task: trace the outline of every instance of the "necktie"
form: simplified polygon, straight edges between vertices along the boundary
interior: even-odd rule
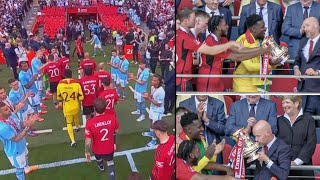
[[[211,13],[210,11],[211,17],[214,16],[215,12],[213,10]]]
[[[255,117],[255,112],[254,107],[257,105],[255,104],[250,104],[251,108],[249,113],[249,117]]]
[[[261,5],[259,15],[263,20],[263,16],[262,11],[264,7],[262,6]]]
[[[305,8],[303,16],[304,20],[307,18],[308,18],[308,11],[309,7],[307,5],[306,7],[305,5],[304,10]]]
[[[308,60],[311,56],[312,52],[314,43],[313,44],[313,40],[310,40],[309,53],[309,57]]]
[[[266,155],[268,152],[268,146],[264,146],[264,151]]]

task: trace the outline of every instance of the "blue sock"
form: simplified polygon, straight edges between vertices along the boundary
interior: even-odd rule
[[[18,180],[25,180],[24,169],[22,168],[16,168],[16,176]]]
[[[94,56],[96,56],[96,48],[94,48]]]

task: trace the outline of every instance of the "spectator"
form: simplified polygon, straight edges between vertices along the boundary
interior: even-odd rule
[[[281,97],[282,102],[282,106],[285,112],[282,116],[278,117],[277,124],[278,132],[277,137],[282,140],[288,145],[289,145],[292,151],[291,164],[293,166],[308,165],[312,165],[312,156],[315,150],[316,144],[316,134],[315,121],[313,117],[307,114],[304,114],[302,108],[302,100],[301,96],[287,95]],[[306,171],[308,170],[298,171],[294,170],[290,172],[290,176],[314,176],[313,171]]]
[[[15,79],[18,79],[17,67],[18,65],[17,60],[17,56],[10,43],[5,43],[5,47],[3,51],[4,56],[6,60],[7,64],[11,68]]]

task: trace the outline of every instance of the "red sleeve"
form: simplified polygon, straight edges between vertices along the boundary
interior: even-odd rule
[[[93,137],[92,136],[92,132],[91,132],[89,123],[87,121],[85,129],[85,138],[87,138],[92,139]]]
[[[184,47],[182,48],[188,49],[193,51],[197,51],[200,47],[202,45],[197,39],[193,38],[190,38],[192,37],[186,35],[187,38],[184,39],[184,45],[183,43]]]
[[[48,70],[48,65],[47,65],[45,66],[44,66],[43,70],[42,68],[43,74],[46,74]]]
[[[115,99],[114,97],[115,102],[118,102],[119,98],[119,97],[116,91],[115,91],[114,95],[115,93]]]
[[[224,37],[223,36],[220,40],[220,43],[218,43],[215,41],[213,41],[213,37],[212,36],[208,36],[206,39],[206,44],[209,46],[214,46],[220,44],[224,44],[228,42],[228,39]],[[216,58],[226,59],[230,54],[232,52],[229,50],[226,51],[220,53],[213,56]]]
[[[196,174],[198,173],[192,169],[193,168],[189,166],[185,163],[180,158],[176,158],[177,165],[176,166],[177,170],[176,168],[176,178],[179,179],[190,179]]]

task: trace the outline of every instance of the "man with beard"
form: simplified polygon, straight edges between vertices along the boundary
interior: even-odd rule
[[[266,29],[265,24],[261,16],[255,14],[250,16],[246,19],[247,27],[248,27],[247,31],[238,38],[237,41],[242,43],[244,47],[249,48],[256,48],[260,46],[260,40],[263,40]],[[261,85],[266,85],[264,84],[270,85],[270,81],[268,80],[265,82],[259,78],[233,78],[233,92],[258,92],[263,90],[258,88]],[[259,75],[261,70],[261,64],[263,60],[260,55],[254,57],[241,62],[241,63],[236,65],[236,69],[234,73],[236,75]],[[272,67],[269,65],[277,65],[281,59],[277,60],[273,62],[270,57],[270,61],[268,65],[268,70]]]
[[[216,164],[217,155],[223,150],[225,142],[225,140],[222,140],[217,146],[214,140],[210,145],[207,146],[206,142],[202,135],[204,130],[203,126],[201,121],[196,113],[188,112],[181,116],[181,118],[180,123],[183,130],[184,131],[180,132],[179,137],[182,140],[195,140],[200,151],[200,153],[199,160],[197,164],[192,164],[195,166],[191,167],[197,172],[201,172],[201,174],[203,174],[212,175],[213,171],[224,171],[229,175],[233,175],[233,171],[229,168],[219,164]],[[177,162],[177,166],[178,168],[178,164]]]
[[[222,74],[222,67],[224,59],[229,59],[235,61],[241,61],[261,55],[265,53],[268,53],[270,49],[268,48],[254,47],[256,48],[242,48],[240,52],[240,50],[236,48],[230,48],[229,50],[220,53],[213,56],[205,54],[201,54],[201,63],[199,69],[199,74]],[[205,43],[209,46],[214,46],[228,42],[227,35],[229,27],[225,21],[224,17],[220,16],[213,16],[209,19],[208,28],[210,34],[206,37]],[[221,92],[224,90],[224,86],[223,79],[217,78],[197,78],[197,90],[203,92]]]
[[[191,167],[197,165],[201,153],[196,141],[194,140],[185,140],[180,144],[176,160],[176,168],[177,166],[176,173],[176,179],[179,180],[198,180],[202,179],[211,180],[234,180],[235,178],[231,176],[224,176],[206,175],[198,173]],[[213,155],[213,153],[212,153],[208,155]]]

